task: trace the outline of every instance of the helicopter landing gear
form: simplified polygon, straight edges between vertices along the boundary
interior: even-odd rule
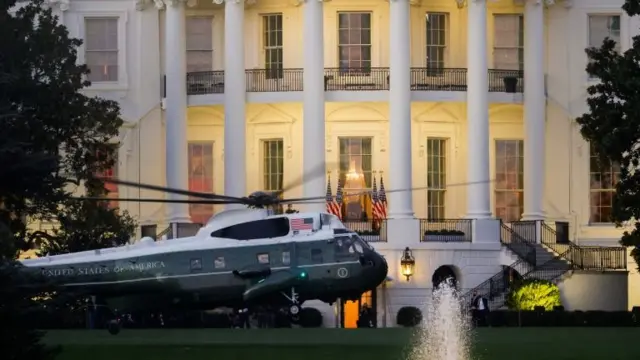
[[[299,294],[296,292],[294,287],[292,287],[289,294],[282,292],[280,293],[291,303],[288,309],[288,313],[293,323],[299,321],[299,317],[301,310],[301,304],[299,300]]]

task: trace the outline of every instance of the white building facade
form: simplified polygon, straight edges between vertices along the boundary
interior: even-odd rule
[[[72,36],[84,39],[78,60],[90,66],[92,85],[86,93],[119,101],[126,124],[119,139],[118,163],[111,175],[133,181],[242,197],[255,190],[278,190],[307,173],[304,184],[286,192],[285,197],[324,196],[329,178],[334,190],[339,178],[347,192],[366,190],[383,179],[387,190],[417,188],[421,190],[388,193],[388,215],[380,230],[372,223],[371,197],[347,195],[343,209],[348,224],[367,235],[389,259],[391,281],[375,296],[379,325],[394,325],[396,311],[403,306],[424,304],[438,278],[452,273],[462,290],[476,289],[498,299],[510,266],[522,275],[547,277],[561,284],[565,308],[584,310],[622,310],[640,304],[636,264],[617,246],[621,231],[608,222],[617,168],[592,161],[588,144],[581,138],[574,119],[586,111],[586,87],[593,83],[584,70],[587,60],[584,48],[599,45],[606,36],[616,39],[622,51],[629,47],[640,23],[622,12],[622,1],[460,0],[213,0],[109,1],[57,1],[53,5]],[[221,208],[212,206],[121,203],[144,225],[156,224],[160,230],[179,223],[201,223]],[[408,281],[400,274],[399,259],[408,246],[416,260],[415,273]],[[156,193],[123,187],[111,189],[113,197],[156,197]],[[542,274],[537,268],[555,256],[568,268]],[[304,209],[324,211],[323,203]],[[329,174],[320,177],[317,169],[324,168]]]

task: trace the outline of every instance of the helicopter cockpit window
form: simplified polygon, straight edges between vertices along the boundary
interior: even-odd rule
[[[352,234],[352,241],[356,250],[356,252],[360,253],[364,253],[364,248],[371,249],[372,249],[370,245],[359,236],[358,234],[354,234],[353,236]]]
[[[211,237],[216,237],[240,240],[249,240],[282,237],[289,235],[290,229],[289,218],[284,217],[278,218],[266,219],[253,221],[232,225],[215,231],[211,233]]]
[[[269,254],[267,253],[262,253],[257,255],[257,260],[259,264],[268,264],[270,263],[269,258]]]
[[[341,255],[347,255],[351,253],[354,253],[354,250],[352,246],[352,241],[350,237],[344,236],[340,236],[342,237],[337,237],[335,240],[336,254]]]

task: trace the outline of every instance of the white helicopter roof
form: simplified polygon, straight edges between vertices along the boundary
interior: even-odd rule
[[[198,232],[195,236],[161,241],[155,241],[151,238],[146,237],[135,243],[122,246],[97,250],[49,256],[33,259],[21,260],[23,265],[31,267],[80,264],[81,263],[120,260],[136,257],[177,252],[206,250],[294,242],[315,241],[334,237],[334,229],[347,229],[336,215],[325,213],[301,213],[277,215],[271,215],[264,209],[240,209],[224,211],[213,216]],[[215,232],[221,233],[232,228],[241,229],[255,229],[260,232],[258,224],[273,219],[285,219],[289,225],[287,235],[275,237],[259,237],[243,240],[221,237],[213,237]],[[277,221],[281,224],[283,220]]]

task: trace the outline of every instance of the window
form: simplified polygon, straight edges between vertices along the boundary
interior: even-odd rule
[[[189,190],[198,192],[213,193],[213,143],[193,142],[189,142],[188,147],[188,172]],[[191,220],[195,223],[205,224],[213,214],[214,210],[213,205],[205,204],[189,204]],[[199,199],[192,198],[194,201]]]
[[[338,15],[338,42],[339,64],[341,71],[346,72],[362,72],[369,73],[371,68],[371,13],[367,12],[340,12]]]
[[[269,264],[269,254],[267,253],[262,253],[257,255],[257,260],[259,264]]]
[[[225,261],[224,257],[216,257],[214,261],[214,267],[217,269],[221,269],[225,268]]]
[[[495,187],[495,211],[496,217],[501,219],[505,222],[520,221],[523,211],[523,174],[524,159],[523,140],[496,140],[495,161],[496,180]]]
[[[442,73],[442,69],[445,67],[448,24],[448,14],[444,13],[426,13],[426,66],[430,75],[438,75]]]
[[[202,264],[201,259],[197,258],[198,259],[191,259],[190,262],[190,267],[192,271],[195,271],[202,270]]]
[[[186,44],[187,72],[210,71],[213,69],[213,41],[212,37],[213,31],[213,17],[187,17],[186,22]]]
[[[282,252],[282,264],[285,265],[289,265],[290,263],[290,253],[289,251],[286,251]]]
[[[263,141],[263,173],[264,178],[263,189],[269,191],[280,191],[283,187],[283,165],[284,161],[283,144],[283,140],[278,139],[276,140],[267,140]]]
[[[265,66],[267,79],[279,79],[283,78],[283,19],[282,14],[270,14],[262,16],[263,20],[263,50],[265,58]]]
[[[447,140],[440,138],[429,138],[427,141],[427,184],[428,188],[427,197],[427,203],[428,209],[427,213],[428,219],[445,219],[445,202],[446,180],[446,170]]]
[[[312,262],[317,263],[321,263],[323,262],[322,251],[321,249],[311,249],[311,258]]]
[[[97,155],[99,159],[103,156],[106,158],[103,160],[108,160],[112,161],[112,165],[108,168],[95,174],[98,177],[109,179],[118,179],[118,147],[112,144],[106,152],[102,152],[98,151]],[[103,185],[106,191],[106,197],[112,199],[117,199],[119,196],[119,188],[117,184],[107,182]],[[111,200],[107,205],[107,207],[114,209],[119,207],[119,202],[116,200]]]
[[[616,50],[620,53],[620,15],[589,15],[588,19],[589,47],[600,47],[605,39],[606,38],[610,38],[616,42]]]
[[[520,14],[500,14],[494,16],[494,68],[502,70],[524,70],[524,27],[523,16]]]
[[[96,17],[94,18],[85,18],[85,62],[89,69],[88,80],[92,82],[118,82],[118,18],[114,17]]]
[[[590,154],[590,223],[611,223],[611,214],[613,203],[613,198],[615,194],[615,189],[620,177],[620,165],[602,159],[591,149]]]
[[[342,212],[345,221],[365,221],[372,219],[371,206],[371,198],[367,195],[348,195],[355,193],[361,194],[363,190],[371,189],[372,185],[372,138],[368,137],[339,138],[340,175],[340,181],[343,187],[343,208]]]

